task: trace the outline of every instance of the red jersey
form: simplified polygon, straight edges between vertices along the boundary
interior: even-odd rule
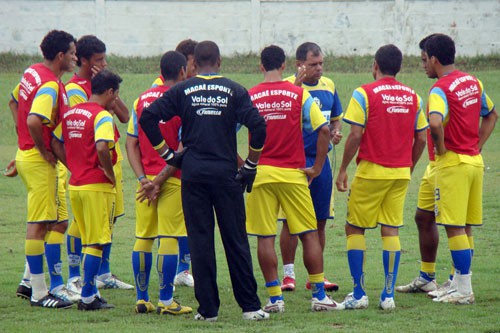
[[[302,114],[304,88],[298,87],[287,81],[280,81],[278,82],[265,82],[257,85],[249,90],[249,94],[253,103],[266,122],[266,138],[262,152],[259,161],[259,165],[266,165],[285,168],[302,168],[306,166],[302,132],[303,112]]]
[[[473,156],[480,154],[478,146],[479,138],[479,130],[482,100],[482,87],[476,78],[466,73],[456,70],[438,79],[431,89],[429,100],[429,113],[438,113],[443,116],[444,134],[444,143],[446,148],[458,154],[463,154]]]
[[[99,141],[106,141],[113,142],[113,122],[111,114],[104,109],[101,105],[93,102],[86,102],[78,105],[64,113],[62,119],[62,135],[66,152],[67,166],[71,173],[69,184],[74,186],[78,186],[101,183],[111,183],[100,167],[100,163],[95,145]],[[111,151],[112,163],[116,164],[116,152],[113,148]]]
[[[137,128],[137,133],[133,133],[129,130],[128,135],[137,136],[141,153],[141,161],[145,174],[152,175],[157,175],[166,166],[165,162],[154,149],[144,132],[138,123],[138,119],[140,119],[143,109],[148,106],[165,93],[170,88],[164,85],[160,86],[154,87],[144,92],[137,100],[135,106],[136,117],[132,117],[131,121],[134,121],[134,128]],[[181,127],[181,120],[179,116],[176,116],[166,122],[161,121],[159,125],[162,135],[167,145],[172,149],[177,150],[179,146],[179,131]],[[179,169],[173,176],[180,179],[181,171]]]
[[[42,63],[37,63],[28,68],[24,73],[20,83],[18,103],[18,145],[21,150],[29,150],[35,146],[27,125],[27,118],[30,113],[38,115],[43,119],[43,139],[47,150],[51,151],[50,140],[51,142],[51,133],[59,121],[59,115],[67,109],[68,103],[64,86],[51,70]],[[43,94],[55,100],[55,107],[51,105],[46,106],[51,110],[31,110],[35,97],[40,98]],[[55,82],[58,87],[57,92],[54,87],[39,90],[40,87],[49,82]]]
[[[419,108],[418,98],[413,89],[404,85],[392,78],[384,78],[360,87],[366,92],[368,116],[356,161],[365,160],[387,167],[393,168],[412,167],[412,150]]]

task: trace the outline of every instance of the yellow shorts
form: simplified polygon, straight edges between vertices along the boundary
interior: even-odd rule
[[[115,218],[121,217],[125,214],[124,207],[123,181],[122,164],[122,163],[123,162],[119,161],[114,165],[113,169],[115,174],[116,184],[115,189],[116,187],[116,192],[115,213]]]
[[[267,236],[276,236],[277,232],[277,223],[278,213],[281,206],[286,216],[290,234],[299,234],[317,230],[317,223],[313,205],[308,186],[301,184],[277,183],[267,183],[254,188],[247,196],[246,208],[247,219],[246,226],[248,234],[266,237]]]
[[[141,203],[136,200],[136,238],[147,239],[153,239],[157,237],[184,237],[187,235],[182,207],[180,179],[175,178],[170,178],[162,185],[160,194],[157,201],[148,206],[147,201]],[[154,179],[154,176],[148,176],[149,179]]]
[[[429,164],[426,169],[421,181],[418,194],[418,199],[417,208],[425,211],[434,212],[435,200],[435,168],[433,165]]]
[[[35,153],[39,155],[38,151],[32,151],[33,160],[27,160],[22,157],[30,152],[18,150],[16,157],[16,166],[18,173],[27,189],[27,223],[53,223],[57,221],[56,187],[57,181],[57,169],[53,167],[47,162],[40,157],[36,157]]]
[[[482,225],[482,203],[483,181],[484,167],[469,164],[462,163],[460,164],[440,169],[436,169],[436,184],[435,199],[436,205],[435,212],[437,224],[460,227],[468,225]]]
[[[355,227],[366,229],[376,228],[378,224],[393,227],[401,227],[403,224],[403,212],[405,199],[409,183],[409,179],[369,179],[358,177],[354,177],[349,194],[348,200],[347,223]]]
[[[58,216],[57,221],[60,222],[67,222],[69,217],[68,214],[66,193],[67,189],[68,171],[66,167],[59,161],[57,164],[57,212]]]
[[[77,190],[69,189],[69,195],[73,214],[78,222],[78,226],[81,234],[82,245],[86,246],[95,245],[103,245],[111,243],[111,236],[114,217],[115,193],[98,191],[84,190]]]

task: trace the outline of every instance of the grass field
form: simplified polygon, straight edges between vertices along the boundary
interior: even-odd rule
[[[135,291],[102,291],[103,296],[116,305],[116,309],[94,313],[82,313],[74,309],[59,311],[31,308],[26,301],[15,297],[15,290],[23,272],[24,254],[26,191],[19,177],[12,179],[0,176],[0,200],[1,204],[0,225],[0,332],[78,332],[101,331],[110,332],[155,331],[162,330],[176,332],[329,332],[333,331],[376,332],[500,332],[500,295],[496,285],[500,271],[500,228],[498,222],[500,187],[500,130],[497,128],[483,152],[486,165],[484,193],[484,227],[477,229],[475,235],[475,255],[473,263],[473,283],[477,304],[470,306],[457,306],[433,303],[423,295],[396,295],[397,310],[387,314],[377,309],[378,299],[383,283],[383,270],[381,256],[381,242],[378,230],[367,232],[366,289],[371,302],[368,310],[324,313],[310,313],[310,292],[303,289],[307,273],[301,262],[301,251],[299,246],[296,264],[298,287],[295,292],[285,294],[287,309],[283,315],[273,315],[269,322],[242,322],[240,310],[233,297],[223,250],[218,238],[218,279],[222,305],[217,323],[193,322],[192,315],[180,317],[149,315],[136,315],[133,310],[135,302]],[[327,225],[327,246],[325,250],[325,275],[340,284],[340,291],[332,295],[339,302],[352,288],[346,256],[343,226],[346,212],[346,195],[335,192],[336,220]],[[131,284],[133,278],[130,259],[134,241],[134,195],[135,181],[128,163],[124,160],[126,214],[116,225],[112,255],[112,271]],[[418,187],[427,159],[424,155],[415,171],[408,194],[405,209],[405,228],[401,229],[402,254],[398,283],[408,283],[419,271],[419,257],[416,228],[413,221]],[[16,143],[14,127],[7,106],[10,91],[19,79],[19,72],[2,71],[0,83],[0,104],[3,115],[0,120],[0,167],[4,167],[15,155]],[[149,87],[156,74],[124,74],[121,95],[129,108],[140,92]],[[346,108],[352,89],[371,80],[371,74],[327,73],[337,84],[342,103]],[[500,70],[472,72],[482,79],[488,92],[494,101],[500,104]],[[441,242],[437,264],[437,282],[444,282],[450,270],[450,258],[444,233],[441,229]],[[402,73],[399,79],[415,88],[424,98],[432,82],[421,72]],[[268,297],[256,259],[255,238],[250,238],[253,254],[255,275],[259,285],[259,294],[263,303]],[[259,82],[261,77],[255,70],[255,74],[225,74],[248,88]],[[192,289],[179,287],[176,293],[182,303],[197,308]],[[158,293],[157,278],[153,268],[150,294],[156,303]],[[241,151],[245,156],[246,135],[244,131],[239,134]],[[344,141],[336,149],[337,166],[342,156]],[[120,124],[123,139],[125,136],[125,126]],[[66,259],[63,258],[65,277],[67,273]],[[349,128],[344,125],[343,131],[346,138]],[[353,167],[349,171],[352,180]],[[124,149],[124,139],[120,141]]]

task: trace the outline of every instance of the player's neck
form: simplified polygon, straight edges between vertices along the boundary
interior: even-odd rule
[[[44,64],[56,77],[60,79],[64,73],[64,71],[60,69],[60,67],[58,63],[45,59]]]
[[[92,72],[84,69],[83,67],[79,67],[79,69],[77,73],[77,76],[87,80],[90,80],[92,77]]]
[[[447,75],[455,70],[456,70],[455,65],[453,64],[449,64],[451,65],[442,66],[436,70],[436,72],[438,76],[438,78],[440,78]]]
[[[273,71],[268,71],[264,73],[264,82],[276,82],[283,81],[282,76],[282,71],[278,70],[271,70]]]

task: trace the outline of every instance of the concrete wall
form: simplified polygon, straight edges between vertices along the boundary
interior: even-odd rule
[[[133,1],[115,0],[0,0],[0,52],[39,53],[38,45],[47,31],[54,28],[68,31],[76,37],[86,34],[94,34],[106,42],[109,53],[128,56],[146,56],[157,55],[175,47],[178,41],[189,37],[199,41],[209,39],[216,41],[224,55],[239,53],[257,53],[263,47],[272,43],[282,46],[291,56],[299,44],[307,40],[318,42],[326,52],[336,55],[359,55],[372,54],[381,44],[394,43],[407,54],[419,54],[418,41],[427,34],[434,32],[448,33],[456,40],[458,55],[471,55],[500,53],[500,0],[449,1],[429,0],[353,0],[349,1],[329,0],[194,0],[190,1],[170,0],[137,0]]]

